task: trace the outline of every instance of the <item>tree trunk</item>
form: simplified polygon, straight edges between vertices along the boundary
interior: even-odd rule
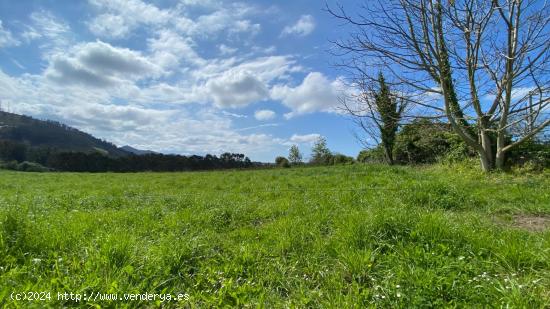
[[[389,165],[393,165],[394,163],[393,157],[393,153],[392,148],[388,146],[384,146],[384,149],[386,160]]]
[[[494,166],[492,158],[492,154],[484,152],[478,152],[480,157],[481,165],[482,170],[485,172],[489,172],[493,170],[494,168]]]
[[[504,170],[506,158],[506,153],[502,151],[499,149],[496,154],[495,164],[497,170]]]

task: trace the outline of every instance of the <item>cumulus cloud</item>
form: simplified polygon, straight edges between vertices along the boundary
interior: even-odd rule
[[[255,118],[260,121],[270,120],[275,118],[276,117],[276,113],[274,111],[270,110],[257,110],[254,115]]]
[[[220,107],[241,107],[257,101],[262,100],[268,97],[269,92],[264,83],[263,83],[250,72],[244,71],[229,71],[217,78],[209,80],[206,84],[206,89],[212,98],[215,104]]]
[[[168,29],[162,29],[157,31],[155,37],[148,39],[148,45],[152,55],[152,61],[167,70],[172,70],[183,63],[188,63],[196,65],[205,65],[205,60],[195,51],[194,47],[195,43],[189,38],[185,38],[173,31]]]
[[[271,92],[272,99],[281,100],[281,102],[293,111],[284,115],[287,119],[298,115],[321,111],[330,112],[334,110],[338,103],[338,97],[344,89],[344,84],[338,79],[331,81],[321,73],[317,72],[312,72],[307,75],[301,84],[296,87],[291,87],[287,85],[278,85],[274,87]]]
[[[147,77],[155,76],[161,73],[161,69],[139,53],[139,52],[124,48],[120,48],[114,47],[109,44],[99,41],[97,42],[81,44],[76,46],[68,53],[58,54],[53,57],[46,71],[45,76],[52,80],[56,81],[63,84],[78,84],[87,85],[95,87],[106,87],[113,86],[120,82],[125,80],[140,79]]]
[[[232,58],[226,61],[214,61],[203,67],[193,72],[193,76],[199,81],[204,81],[204,85],[194,88],[194,97],[198,100],[207,100],[212,102],[217,106],[221,108],[234,108],[243,107],[261,101],[266,100],[270,98],[270,89],[273,83],[278,80],[285,79],[289,73],[296,71],[295,61],[289,57],[281,56],[271,56],[269,57],[262,57],[238,63]]]
[[[309,15],[302,15],[298,21],[294,24],[285,27],[281,33],[281,36],[295,35],[298,36],[306,36],[312,33],[316,26],[315,20],[313,16]]]
[[[20,42],[14,38],[11,32],[3,27],[2,21],[0,19],[0,48],[5,47],[16,46],[20,44]]]
[[[319,134],[315,134],[299,135],[295,134],[288,140],[292,143],[299,144],[312,144],[320,138],[322,136]]]

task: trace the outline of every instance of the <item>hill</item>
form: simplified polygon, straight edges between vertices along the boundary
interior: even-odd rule
[[[147,150],[143,150],[137,149],[133,147],[126,145],[127,146],[120,147],[120,149],[133,154],[138,155],[157,154],[159,153],[153,151]]]
[[[27,116],[0,111],[0,140],[5,140],[22,143],[32,147],[36,147],[51,148],[63,151],[92,152],[100,152],[115,157],[125,156],[131,153],[119,148],[115,145],[109,142],[96,138],[89,134],[61,123],[55,121],[45,120],[40,120]]]

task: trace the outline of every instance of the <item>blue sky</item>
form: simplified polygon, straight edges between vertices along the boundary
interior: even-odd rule
[[[44,119],[58,120],[121,146],[125,145],[169,153],[193,154],[218,153],[226,151],[246,153],[252,160],[271,161],[278,155],[286,155],[291,144],[296,144],[308,155],[312,142],[320,135],[326,137],[331,150],[355,156],[361,148],[353,135],[354,125],[337,111],[338,98],[345,89],[340,72],[330,65],[335,62],[327,51],[331,46],[329,41],[345,34],[336,20],[323,10],[324,1],[298,0],[284,1],[156,0],[22,1],[0,0],[0,97],[2,108]],[[356,6],[353,1],[339,1],[348,7]]]

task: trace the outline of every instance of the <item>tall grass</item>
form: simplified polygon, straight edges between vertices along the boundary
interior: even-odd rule
[[[158,302],[76,302],[53,299],[48,302],[16,302],[9,300],[12,292],[41,291],[85,293],[187,293],[190,300],[183,303],[165,303],[163,307],[217,307],[221,306],[280,307],[501,307],[544,308],[550,306],[550,231],[532,232],[514,224],[513,219],[517,215],[550,216],[550,178],[548,173],[525,175],[500,174],[486,175],[473,170],[440,166],[416,168],[357,165],[337,167],[300,168],[281,170],[151,174],[37,174],[0,171],[0,304],[8,307],[81,306],[131,307],[158,306]]]

